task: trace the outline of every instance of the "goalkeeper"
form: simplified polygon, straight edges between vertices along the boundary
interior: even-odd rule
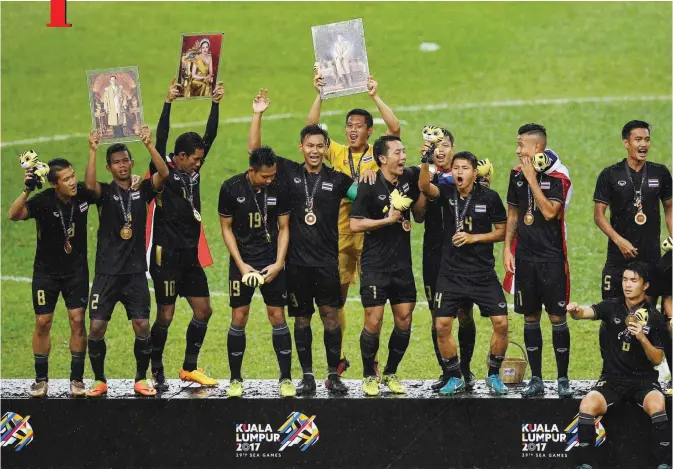
[[[272,327],[273,346],[280,368],[280,393],[282,397],[294,396],[296,391],[291,381],[292,340],[285,318],[286,288],[284,264],[289,241],[290,200],[274,180],[277,169],[277,157],[271,148],[261,147],[252,151],[249,160],[249,170],[224,182],[220,191],[218,207],[223,238],[231,256],[229,274],[230,305],[232,309],[232,320],[228,333],[227,348],[232,379],[226,393],[231,397],[240,397],[243,393],[243,383],[241,370],[246,344],[245,327],[248,320],[251,300],[256,286],[260,287]]]
[[[373,147],[373,156],[379,167],[374,184],[360,184],[351,215],[350,227],[353,232],[365,232],[362,260],[360,294],[365,313],[365,324],[360,336],[360,345],[363,364],[364,379],[362,388],[365,395],[374,396],[379,395],[379,383],[376,376],[374,360],[379,347],[379,339],[385,304],[389,301],[393,312],[394,326],[388,345],[388,360],[380,380],[392,393],[401,394],[407,392],[395,374],[409,344],[410,339],[412,316],[416,301],[416,290],[412,266],[410,239],[411,225],[408,212],[412,210],[415,217],[420,216],[425,209],[427,201],[418,190],[418,172],[404,166],[406,159],[405,149],[399,137],[387,135],[376,140]]]

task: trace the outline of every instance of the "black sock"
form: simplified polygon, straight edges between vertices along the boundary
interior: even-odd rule
[[[197,368],[198,356],[207,332],[207,323],[199,320],[193,317],[188,326],[186,334],[186,344],[185,357],[183,363],[183,369],[186,371],[192,371]]]
[[[292,346],[292,339],[286,321],[278,325],[273,325],[272,339],[280,370],[280,380],[291,379]],[[341,335],[339,330],[338,340],[340,344],[340,339]]]
[[[431,331],[431,333],[435,355],[438,363],[440,367],[441,370],[442,368],[442,360],[438,344],[437,335],[437,331],[433,324]]]
[[[651,415],[652,424],[652,454],[654,455],[657,465],[666,464],[670,465],[671,461],[670,445],[671,441],[671,432],[669,420],[665,411],[655,413]]]
[[[378,351],[380,337],[379,333],[371,333],[363,328],[360,338],[360,345],[363,364],[363,377],[376,376],[374,364],[374,359]]]
[[[294,335],[296,348],[303,374],[313,374],[312,365],[312,332],[310,324],[306,327],[301,327],[295,319],[294,330]]]
[[[463,376],[467,376],[470,372],[470,366],[476,340],[476,326],[474,320],[473,320],[465,324],[459,324],[458,333],[458,337],[461,372]]]
[[[592,464],[596,440],[595,423],[594,418],[592,415],[580,412],[578,419],[578,446],[573,450],[576,454],[576,460],[578,464]]]
[[[162,357],[164,348],[167,338],[169,325],[162,324],[158,322],[155,322],[152,327],[151,332],[151,336],[152,352],[151,357],[152,369],[153,371],[163,369]]]
[[[570,350],[570,334],[567,321],[564,321],[559,324],[552,324],[552,342],[554,349],[557,366],[558,378],[568,378],[568,370]]]
[[[524,340],[531,369],[532,376],[542,378],[542,352],[543,340],[539,322],[531,323],[526,322],[524,325]]]
[[[446,380],[453,377],[460,379],[461,377],[460,359],[456,356],[446,359],[442,358],[443,376]]]
[[[402,359],[408,347],[410,340],[411,329],[404,331],[394,327],[390,337],[388,347],[389,351],[388,358],[384,371],[384,374],[396,374],[398,366]]]
[[[489,353],[489,363],[488,376],[494,375],[498,375],[503,361],[505,357],[504,355],[494,355],[491,353]]]
[[[104,365],[106,353],[106,344],[104,338],[96,339],[88,338],[88,352],[94,374],[95,380],[106,382],[106,379],[104,371]]]
[[[134,354],[136,361],[136,373],[135,382],[146,379],[146,375],[149,365],[152,352],[152,346],[150,336],[145,337],[137,336],[136,335],[134,347]]]
[[[229,329],[227,340],[227,348],[229,365],[231,373],[231,380],[242,380],[241,369],[246,346],[246,336],[244,327],[240,326],[235,326],[232,324]]]
[[[34,358],[36,377],[36,382],[43,381],[48,381],[48,362],[49,354],[34,354]]]
[[[337,327],[332,329],[324,329],[324,343],[326,351],[328,370],[328,374],[336,374],[340,360],[341,350],[341,342],[342,332],[341,328],[338,324]]]
[[[71,366],[70,381],[83,381],[83,377],[85,364],[86,352],[84,351],[79,352],[71,351]]]

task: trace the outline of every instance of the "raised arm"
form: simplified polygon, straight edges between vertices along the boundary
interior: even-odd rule
[[[319,124],[320,119],[322,102],[321,95],[321,91],[325,84],[324,79],[321,74],[318,68],[317,63],[314,67],[314,72],[313,85],[317,92],[316,97],[311,107],[306,121],[306,125],[312,125]]]
[[[585,309],[575,302],[571,302],[566,307],[567,311],[573,319],[578,320],[595,320],[596,316],[594,309],[590,307]]]
[[[19,221],[28,219],[29,213],[26,204],[28,198],[34,187],[30,185],[29,181],[35,178],[30,169],[25,169],[24,184],[25,186],[23,192],[14,201],[9,209],[8,216],[11,221]]]
[[[543,192],[538,182],[537,173],[532,163],[532,158],[524,158],[521,166],[522,172],[528,183],[533,197],[545,220],[549,221],[558,217],[563,205],[557,201],[548,199]]]
[[[440,191],[438,187],[431,183],[432,177],[429,170],[429,164],[426,162],[421,164],[421,169],[419,175],[419,179],[418,183],[419,189],[429,200],[433,201],[437,199],[440,195]]]
[[[96,180],[96,154],[100,139],[100,135],[97,129],[95,129],[90,132],[89,139],[89,157],[85,172],[85,185],[86,189],[95,194],[96,198],[100,197],[101,191],[100,185]]]
[[[151,164],[155,165],[156,171],[152,176],[152,186],[158,191],[162,191],[163,185],[169,174],[169,169],[164,159],[152,144],[150,126],[144,125],[141,130],[140,138],[143,143],[149,152],[151,157]]]
[[[205,144],[204,153],[204,161],[217,135],[219,123],[219,103],[224,95],[223,81],[219,81],[213,91],[213,95],[211,109],[203,138]]]
[[[176,78],[174,77],[169,88],[156,131],[156,138],[155,147],[161,156],[167,156],[167,143],[170,126],[170,118],[171,104],[177,97],[181,95],[183,86],[180,84],[176,83]],[[150,170],[152,173],[156,172],[156,167],[150,162]]]
[[[270,102],[267,89],[261,89],[253,101],[253,116],[249,132],[248,143],[248,153],[250,153],[254,150],[262,146],[261,133],[262,114],[268,109]]]
[[[658,366],[663,361],[664,355],[663,349],[655,347],[655,345],[650,341],[645,333],[644,333],[642,325],[638,322],[632,322],[628,327],[629,332],[639,341],[648,359],[653,365]]]
[[[378,82],[371,76],[369,75],[367,84],[368,94],[372,99],[377,107],[383,119],[387,126],[386,134],[389,135],[400,136],[401,130],[400,122],[393,112],[383,101],[378,94]]]

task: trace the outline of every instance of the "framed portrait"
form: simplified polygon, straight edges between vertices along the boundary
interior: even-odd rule
[[[107,144],[140,140],[140,134],[143,123],[143,111],[138,66],[130,66],[110,69],[87,71],[87,79],[90,110],[93,127],[99,130],[101,137],[101,143]]]
[[[220,67],[220,62],[224,33],[182,33],[177,75],[177,83],[182,85],[182,94],[176,99],[199,99],[210,98],[217,83],[217,79]]]
[[[365,43],[362,19],[353,20],[311,27],[312,31],[316,66],[326,82],[321,94],[322,99],[337,97],[366,92],[369,73],[368,61]]]

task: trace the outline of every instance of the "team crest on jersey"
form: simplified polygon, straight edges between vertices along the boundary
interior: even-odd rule
[[[53,212],[53,215],[58,218],[60,217],[60,216],[58,212]]]
[[[521,187],[523,185],[523,181],[518,181],[517,184],[518,187]]]
[[[475,212],[478,213],[486,213],[486,205],[475,205]]]
[[[301,183],[301,179],[297,177],[295,177],[294,180],[294,182],[298,184]]]
[[[83,203],[79,205],[80,212],[83,213],[87,211],[88,209],[89,204],[87,202],[83,202]]]
[[[176,181],[180,181],[180,177],[176,174],[174,172],[174,178]]]
[[[449,203],[451,206],[455,206],[455,201],[453,199],[449,199]]]
[[[617,318],[614,318],[614,322],[615,324],[619,324],[621,323],[621,319]]]
[[[322,185],[322,190],[332,191],[333,189],[333,184],[331,183],[323,182]]]
[[[648,187],[659,187],[659,180],[657,179],[648,179]]]
[[[622,180],[618,181],[618,183],[619,187],[624,187],[626,185],[626,181]]]
[[[275,197],[268,197],[267,202],[267,203],[269,206],[273,206],[277,205],[277,198]]]
[[[364,156],[362,159],[363,162],[367,163],[373,160],[373,156],[371,155],[366,155],[368,156]]]
[[[138,191],[136,191],[131,193],[132,200],[136,200],[140,199],[140,192]]]
[[[378,196],[379,200],[383,200],[382,201],[386,199],[386,196],[384,195],[380,195]]]
[[[540,185],[542,190],[549,190],[550,188],[550,181],[542,181]]]
[[[113,199],[116,201],[119,201],[119,197],[117,195],[113,195]]]
[[[237,200],[237,202],[242,203],[247,199],[244,197],[238,197]]]
[[[504,302],[502,302],[497,305],[501,308],[505,308],[506,307],[506,303]]]

